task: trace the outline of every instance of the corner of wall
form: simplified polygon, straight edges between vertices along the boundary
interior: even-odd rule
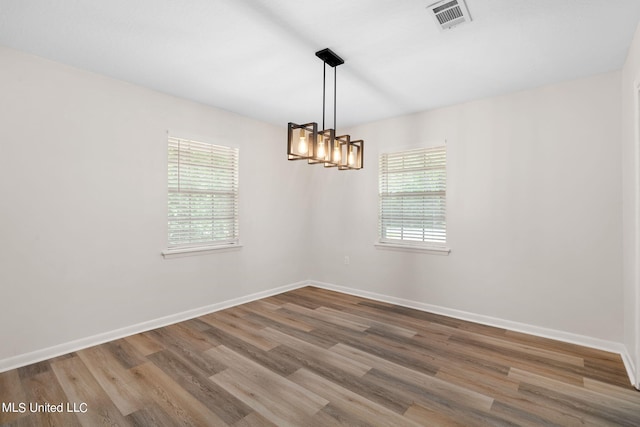
[[[622,155],[621,164],[622,168],[623,208],[622,214],[623,226],[623,261],[624,321],[624,340],[625,352],[623,359],[635,387],[640,389],[640,374],[637,370],[640,366],[640,135],[639,106],[640,86],[640,24],[632,40],[622,71],[621,86],[621,149]]]

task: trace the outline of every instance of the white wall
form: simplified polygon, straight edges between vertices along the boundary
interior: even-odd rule
[[[638,140],[638,129],[637,94],[640,87],[640,26],[635,35],[622,71],[622,175],[623,203],[623,277],[624,299],[624,323],[625,327],[624,342],[635,368],[636,385],[640,388],[640,325],[640,277],[638,277],[640,261],[638,234],[638,222],[640,218],[640,213],[638,209],[640,186],[638,179],[640,171],[640,164]]]
[[[0,47],[0,264],[0,360],[227,300],[305,280],[307,269],[298,250],[306,244],[305,217],[298,214],[308,204],[306,188],[310,175],[304,165],[286,161],[284,129]],[[159,254],[166,247],[167,219],[166,172],[167,130],[176,136],[198,137],[211,142],[240,147],[240,228],[243,249],[209,255],[166,260]]]
[[[350,130],[351,135],[366,140],[364,171],[343,172],[286,160],[283,129],[0,47],[0,193],[2,197],[0,216],[0,360],[311,278],[328,283],[615,342],[624,340],[623,325],[620,112],[620,72],[364,125]],[[210,255],[164,260],[159,254],[166,244],[166,130],[173,134],[241,147],[240,200],[242,249]],[[381,151],[440,142],[448,140],[448,201],[449,257],[374,249],[377,231],[377,158]]]
[[[623,340],[623,298],[621,271],[620,72],[612,73],[360,126],[349,130],[352,137],[366,140],[365,169],[358,172],[314,170],[315,190],[312,219],[311,277],[319,281],[413,301],[618,343]],[[446,139],[448,150],[448,243],[453,252],[448,256],[392,251],[373,247],[377,234],[378,154],[406,147],[438,144]],[[343,256],[350,256],[350,265],[344,265]]]

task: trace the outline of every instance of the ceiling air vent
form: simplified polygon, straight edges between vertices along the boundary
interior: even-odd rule
[[[471,21],[471,17],[465,4],[464,0],[442,0],[427,7],[427,8],[438,24],[441,30],[449,29],[462,23]]]

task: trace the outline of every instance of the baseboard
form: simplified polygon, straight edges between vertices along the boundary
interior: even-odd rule
[[[319,281],[307,280],[205,306],[111,331],[102,333],[46,348],[0,360],[0,373],[114,340],[176,323],[246,303],[310,285],[321,288],[406,307],[468,321],[580,345],[620,354],[632,385],[638,389],[640,380],[636,375],[636,368],[632,358],[623,344],[591,337],[502,319],[414,301]]]
[[[50,347],[0,360],[0,373],[6,371],[28,365],[90,347],[136,334],[176,323],[235,306],[309,285],[308,281],[299,282],[213,304],[137,324],[87,337]]]
[[[624,363],[627,373],[631,381],[631,383],[636,389],[640,390],[640,386],[639,379],[636,374],[636,369],[635,364],[627,348],[625,347],[623,352],[620,354]]]
[[[310,280],[309,284],[316,287],[397,305],[472,322],[556,340],[620,354],[632,384],[636,386],[635,368],[631,358],[625,346],[621,343],[609,341],[587,336],[502,319],[419,302],[333,284]]]

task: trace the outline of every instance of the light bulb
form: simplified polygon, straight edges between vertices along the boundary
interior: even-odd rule
[[[322,136],[318,135],[317,158],[324,158],[325,156],[325,142]]]
[[[349,165],[353,165],[354,163],[354,156],[353,151],[351,148],[349,151],[348,159],[348,163]]]
[[[340,162],[341,158],[341,150],[339,146],[336,146],[334,150],[334,162]]]
[[[304,130],[302,129],[301,128],[298,146],[298,152],[302,154],[306,154],[308,150],[308,147],[306,139]]]

